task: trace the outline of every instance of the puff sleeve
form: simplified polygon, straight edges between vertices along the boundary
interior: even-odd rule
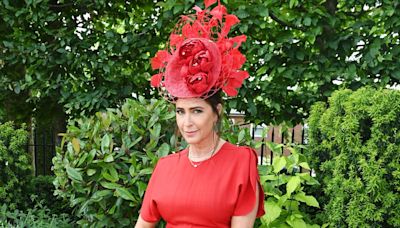
[[[234,216],[243,216],[248,214],[254,209],[256,201],[256,189],[258,186],[259,190],[257,216],[257,217],[261,217],[264,213],[264,193],[262,188],[260,184],[260,180],[257,168],[257,156],[256,152],[252,149],[246,147],[246,151],[243,155],[243,159],[239,168],[240,170],[240,182],[237,199],[234,211]]]

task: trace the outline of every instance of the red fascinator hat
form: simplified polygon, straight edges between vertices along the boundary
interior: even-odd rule
[[[163,94],[169,99],[180,98],[190,98],[195,97],[206,98],[212,95],[216,92],[221,89],[229,96],[236,96],[243,82],[249,75],[247,71],[239,70],[247,59],[238,49],[246,39],[246,35],[242,35],[230,38],[227,36],[232,26],[238,23],[239,19],[234,14],[228,14],[226,8],[218,1],[218,5],[214,8],[210,10],[207,8],[218,0],[204,0],[206,9],[203,10],[197,6],[194,7],[197,13],[190,15],[182,15],[174,30],[170,35],[166,50],[161,50],[156,53],[155,57],[151,59],[151,65],[154,70],[159,70],[158,74],[152,76],[150,84],[154,87],[158,87]]]

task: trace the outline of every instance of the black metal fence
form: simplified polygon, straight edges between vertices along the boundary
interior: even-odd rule
[[[52,165],[52,159],[55,155],[55,150],[57,142],[55,140],[55,135],[53,129],[35,129],[33,132],[33,140],[30,141],[34,144],[29,144],[28,147],[29,151],[33,151],[34,158],[35,174],[36,176],[41,175],[52,175],[53,173],[51,169]],[[261,130],[256,127],[252,127],[252,136],[253,140],[260,140],[264,142],[268,141],[278,143],[286,143],[284,135],[280,130],[280,126],[276,127],[270,126],[266,137],[259,137],[256,131]],[[290,142],[294,142],[302,144],[306,144],[306,139],[305,130],[302,125],[298,125],[288,130],[291,131]],[[273,153],[263,144],[257,151],[259,155],[259,164],[272,164],[273,160]],[[289,151],[283,151],[283,154],[289,154]]]
[[[268,141],[276,143],[297,143],[302,145],[306,144],[306,133],[304,125],[296,125],[294,128],[288,128],[289,138],[285,137],[284,133],[281,131],[280,126],[270,126],[266,128],[268,128],[268,132],[264,138],[259,135],[257,135],[257,131],[262,131],[264,127],[259,127],[262,129],[258,129],[258,127],[252,127],[252,136],[253,140],[260,141],[264,142],[260,148],[256,150],[259,156],[259,164],[267,164],[272,165],[273,159],[274,154],[272,152],[264,143]],[[289,155],[290,151],[283,149],[283,155]]]
[[[29,151],[33,151],[33,155],[35,170],[35,176],[42,175],[51,175],[53,174],[51,169],[52,165],[52,159],[55,155],[55,149],[56,145],[55,140],[54,133],[52,129],[43,130],[39,129],[35,129],[33,132],[33,140],[30,141],[34,143],[28,145]]]

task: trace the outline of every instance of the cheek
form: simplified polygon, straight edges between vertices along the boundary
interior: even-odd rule
[[[212,131],[213,127],[213,125],[214,121],[212,117],[209,116],[203,119],[202,120],[201,125],[204,130],[208,132],[211,131]]]
[[[179,129],[181,128],[182,124],[182,119],[181,118],[177,116],[176,119],[176,123]]]

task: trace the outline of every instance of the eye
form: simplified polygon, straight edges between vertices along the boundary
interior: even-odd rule
[[[180,109],[177,109],[176,112],[176,114],[181,115],[185,112],[184,111]]]
[[[202,113],[204,111],[200,109],[195,109],[194,108],[193,113],[198,114]]]

